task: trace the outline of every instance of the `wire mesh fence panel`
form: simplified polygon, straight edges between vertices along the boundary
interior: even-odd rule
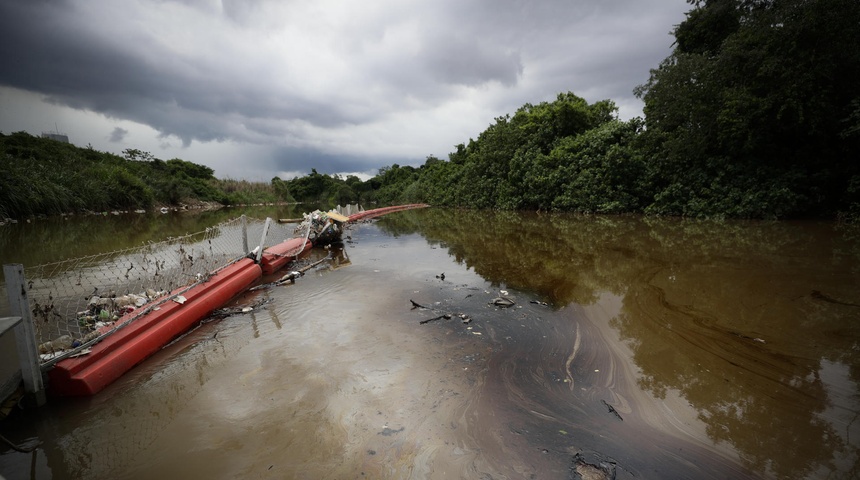
[[[327,226],[325,213],[312,212],[300,223],[278,223],[244,216],[223,222],[202,231],[126,249],[25,268],[28,295],[34,323],[34,329],[43,365],[50,364],[73,354],[150,311],[185,289],[207,280],[212,273],[245,256],[256,248],[268,248],[295,237],[319,236],[320,226]],[[363,210],[359,205],[335,208],[340,214],[346,215]],[[292,257],[301,252],[289,252]]]
[[[248,254],[248,245],[257,246],[262,236],[264,220],[241,217],[220,223],[203,231],[127,249],[26,268],[28,295],[33,315],[34,327],[43,362],[51,362],[109,333],[114,322],[125,324],[146,313],[154,307],[170,298],[179,288],[192,286],[208,279],[213,272]],[[122,316],[124,322],[116,322]]]
[[[266,233],[265,239],[262,236],[264,225],[264,221],[258,222],[254,221],[253,226],[249,226],[249,236],[255,246],[262,240],[264,249],[278,244],[296,236],[292,225],[288,224],[283,224],[275,222],[271,222]]]

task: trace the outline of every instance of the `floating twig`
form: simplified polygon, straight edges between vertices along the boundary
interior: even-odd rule
[[[419,324],[425,324],[434,321],[444,319],[451,319],[455,314],[445,312],[440,315],[436,317],[420,321]],[[413,310],[417,308],[434,311],[438,313],[440,310],[425,306],[418,303],[411,299],[410,300]],[[455,315],[460,318],[464,324],[470,323],[472,321],[471,317],[463,313],[459,313]]]
[[[609,413],[614,414],[619,420],[623,421],[623,419],[616,409],[611,405],[606,402],[605,400],[601,400],[601,401],[608,409]]]
[[[420,321],[419,324],[425,324],[434,321],[442,319],[451,319],[452,315],[448,314],[444,314],[437,317],[432,318]]]

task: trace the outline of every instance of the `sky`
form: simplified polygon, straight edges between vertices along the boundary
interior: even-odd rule
[[[311,172],[368,177],[393,164],[420,166],[430,154],[446,160],[456,145],[476,137],[500,116],[511,114],[526,103],[552,102],[559,93],[572,92],[591,103],[608,99],[616,103],[621,120],[642,115],[642,102],[631,93],[670,52],[674,38],[671,33],[690,7],[684,0],[184,0],[0,0],[0,132],[63,132],[76,145],[119,154],[129,148],[146,151],[161,159],[179,158],[214,168],[216,177],[267,182],[276,176],[288,179]]]

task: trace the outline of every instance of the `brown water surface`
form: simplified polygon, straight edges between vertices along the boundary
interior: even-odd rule
[[[823,223],[700,222],[632,217],[581,217],[427,209],[393,214],[375,223],[354,226],[337,265],[316,269],[292,285],[251,292],[236,300],[237,305],[266,303],[252,312],[209,321],[155,355],[94,398],[54,400],[43,410],[18,412],[0,425],[0,432],[19,442],[42,441],[33,455],[0,449],[0,475],[9,478],[481,478],[580,478],[594,463],[622,478],[856,478],[860,472],[860,232]],[[505,291],[517,304],[503,309],[490,303]],[[453,317],[419,323],[449,313]],[[326,255],[317,249],[308,260]],[[413,308],[410,299],[429,309]]]

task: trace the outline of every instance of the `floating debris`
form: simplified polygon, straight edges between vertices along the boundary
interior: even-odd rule
[[[399,433],[404,431],[406,427],[402,427],[396,430],[392,429],[387,426],[384,426],[383,430],[380,432],[378,432],[378,435],[387,436],[392,436]]]
[[[595,453],[591,453],[579,452],[572,458],[570,467],[571,473],[570,479],[583,480],[614,480],[616,477],[616,462],[612,460]]]
[[[511,298],[509,298],[504,296],[500,296],[495,298],[488,303],[497,306],[501,308],[508,308],[516,304]]]
[[[70,335],[63,335],[53,340],[40,344],[38,347],[40,354],[46,354],[60,352],[71,348],[74,340]]]
[[[221,319],[233,315],[252,312],[271,302],[271,298],[266,299],[261,299],[251,303],[232,307],[227,307],[218,309],[212,312],[210,316],[211,319]]]
[[[623,421],[623,419],[616,409],[611,405],[604,400],[600,401],[608,408],[608,412],[612,414],[620,420]]]
[[[130,313],[143,306],[155,298],[162,295],[164,292],[156,292],[150,289],[146,293],[136,294],[130,294],[119,296],[109,296],[103,297],[96,295],[92,295],[88,303],[88,309],[77,313],[78,322],[81,327],[88,328],[94,328],[98,322],[112,322],[117,320],[120,316]]]
[[[90,295],[87,305],[87,309],[76,313],[77,322],[81,328],[82,338],[76,339],[67,334],[39,345],[40,357],[42,361],[47,361],[64,354],[71,349],[77,348],[101,336],[102,332],[100,330],[115,323],[121,316],[133,313],[155,299],[162,296],[167,292],[148,289],[144,292],[137,294],[132,293],[118,296],[111,291],[103,296],[98,295],[99,290],[96,286]]]
[[[304,236],[312,241],[314,245],[318,245],[323,246],[340,240],[344,230],[344,224],[349,222],[349,218],[335,211],[324,212],[317,210],[303,215],[303,221],[295,228],[295,233]]]
[[[284,275],[278,280],[275,282],[266,284],[258,285],[249,289],[249,291],[253,291],[270,288],[274,286],[281,286],[287,284],[294,284],[295,280],[303,276],[310,269],[328,260],[332,260],[331,253],[329,255],[321,259],[294,271],[292,271]]]
[[[423,320],[418,323],[420,324],[424,324],[435,321],[444,319],[448,320],[453,318],[455,316],[461,319],[463,324],[467,324],[471,322],[472,318],[468,315],[461,313],[454,314],[447,312],[443,312],[441,315],[428,319]],[[410,299],[410,302],[413,310],[417,308],[439,312],[439,310],[429,307],[425,306],[414,301]]]

